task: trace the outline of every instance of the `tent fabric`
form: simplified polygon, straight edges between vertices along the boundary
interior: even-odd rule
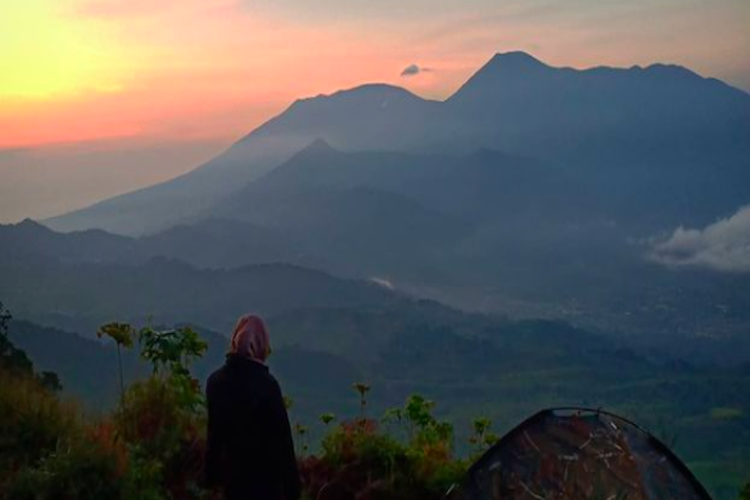
[[[669,449],[653,436],[628,420],[603,411],[576,408],[544,410],[531,417],[506,435],[472,466],[458,496],[464,500],[710,500],[710,496],[688,469]]]

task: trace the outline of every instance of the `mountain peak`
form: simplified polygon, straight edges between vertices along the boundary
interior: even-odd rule
[[[317,138],[307,146],[303,151],[314,152],[331,152],[336,150],[327,142],[321,138]]]
[[[692,80],[704,80],[701,76],[686,67],[675,64],[654,63],[646,67],[644,71],[648,73],[654,74],[673,79]]]
[[[42,224],[30,218],[26,218],[21,221],[15,224],[11,224],[4,227],[12,228],[23,231],[44,233],[51,232],[51,230]]]
[[[447,100],[454,101],[464,99],[468,95],[486,95],[505,84],[509,82],[519,82],[545,75],[555,70],[554,69],[527,53],[520,51],[513,51],[504,53],[497,53],[482,67],[452,96]]]
[[[339,90],[331,94],[322,94],[312,97],[298,99],[292,104],[292,108],[298,109],[309,105],[318,106],[332,101],[349,103],[357,100],[360,104],[365,103],[374,103],[379,105],[386,99],[412,100],[421,101],[422,99],[408,90],[394,85],[383,83],[367,83],[351,88]]]
[[[527,53],[522,51],[512,51],[503,53],[496,53],[480,70],[480,72],[486,69],[500,67],[504,70],[518,70],[540,68],[548,68],[548,66],[538,59]]]

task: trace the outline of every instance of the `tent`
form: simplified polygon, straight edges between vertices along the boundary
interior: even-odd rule
[[[464,484],[450,496],[464,500],[710,500],[710,496],[688,469],[666,446],[646,431],[626,419],[604,411],[576,408],[543,410],[528,419],[507,434],[481,457],[469,470]]]

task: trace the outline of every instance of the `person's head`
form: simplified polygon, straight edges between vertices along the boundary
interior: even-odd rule
[[[230,353],[249,358],[262,363],[267,359],[270,353],[270,341],[267,329],[263,321],[259,316],[252,314],[246,314],[239,318],[232,334],[230,348]]]

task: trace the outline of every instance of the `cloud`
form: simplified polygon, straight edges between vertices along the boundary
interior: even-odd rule
[[[394,290],[395,288],[393,284],[389,279],[383,278],[372,276],[374,277],[370,277],[370,281],[375,284],[382,287],[390,290]]]
[[[671,266],[697,266],[725,272],[737,272],[746,273],[750,272],[750,204],[739,209],[735,214],[728,218],[722,219],[701,229],[686,229],[681,226],[677,228],[669,238],[654,245],[651,255],[652,259],[663,264]]]
[[[405,77],[415,76],[421,73],[433,71],[429,68],[421,67],[416,64],[412,64],[403,69],[400,76]]]

